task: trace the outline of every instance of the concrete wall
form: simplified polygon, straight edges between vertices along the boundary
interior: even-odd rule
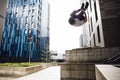
[[[96,80],[106,80],[106,79],[103,75],[96,66],[95,68],[96,78]]]
[[[0,19],[0,44],[1,46],[2,33],[3,28],[4,18],[6,11],[6,5],[7,7],[6,3],[7,5],[7,0],[1,0],[0,3],[0,16],[1,14]]]
[[[112,48],[85,48],[81,49],[83,48],[79,49],[67,50],[66,53],[66,61],[69,62],[75,62],[86,63],[90,62],[91,64],[91,62],[96,63],[94,62],[98,63],[102,63],[103,61],[104,60],[110,57],[111,57],[119,52],[120,52],[120,47],[112,47],[114,48],[110,47]]]
[[[120,80],[120,65],[95,65],[96,79],[97,80]]]
[[[96,80],[95,73],[95,64],[99,64],[103,63],[103,61],[111,57],[119,52],[120,52],[120,47],[112,47],[114,48],[110,47],[112,48],[84,48],[69,50],[66,51],[66,62],[62,64],[60,64],[61,68],[61,79],[64,80]]]
[[[120,46],[120,36],[119,38],[120,30],[119,32],[120,28],[119,26],[120,24],[119,25],[120,19],[120,0],[99,0],[100,2],[100,7],[102,19],[103,30],[105,45],[106,47],[113,46]]]
[[[89,6],[86,12],[87,13],[88,21],[84,26],[83,29],[83,41],[84,45],[86,45],[88,47],[114,47],[112,46],[116,47],[120,46],[120,36],[119,38],[120,30],[119,32],[120,28],[119,26],[120,18],[120,0],[81,0],[84,2],[88,1],[90,5]]]
[[[59,65],[61,65],[61,80],[95,80],[95,69],[94,64],[87,64],[73,63],[64,63]]]

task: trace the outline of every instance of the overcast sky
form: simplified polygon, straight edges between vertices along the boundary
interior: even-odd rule
[[[72,26],[68,23],[68,19],[70,15],[71,12],[75,9],[77,9],[81,7],[80,4],[80,0],[49,0],[50,6],[50,50],[53,51],[57,51],[59,53],[65,53],[65,50],[69,50],[75,48],[79,48],[79,39],[80,35],[82,32],[82,27],[76,27]]]

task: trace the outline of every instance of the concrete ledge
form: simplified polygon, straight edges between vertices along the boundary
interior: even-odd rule
[[[95,80],[95,64],[92,64],[88,63],[90,64],[84,63],[71,63],[67,62],[69,63],[66,62],[64,63],[59,64],[61,67],[61,80]]]
[[[103,63],[103,61],[111,57],[119,52],[120,52],[120,47],[111,47],[107,48],[81,48],[69,50],[66,51],[66,60],[64,61],[69,62],[74,62],[89,63],[93,63],[91,62],[96,63]]]
[[[119,65],[97,65],[95,66],[96,76],[96,80],[120,80],[120,64],[119,67],[115,67]]]
[[[5,67],[1,66],[0,67],[0,76],[6,77],[7,76],[15,77],[19,77],[27,75],[41,70],[45,68],[47,68],[51,66],[56,65],[55,63],[42,63],[42,64],[34,66],[28,67],[9,67],[5,66],[7,67],[3,66]]]

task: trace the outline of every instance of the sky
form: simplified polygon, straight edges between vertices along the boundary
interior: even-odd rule
[[[82,32],[82,27],[77,27],[71,26],[68,22],[68,21],[70,14],[72,11],[81,7],[80,4],[80,0],[49,0],[50,6],[50,51],[57,51],[59,53],[65,53],[65,50],[69,50],[77,48],[79,48],[80,43],[79,42],[80,35]]]

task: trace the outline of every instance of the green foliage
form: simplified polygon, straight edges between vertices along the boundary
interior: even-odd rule
[[[49,44],[47,43],[44,48],[44,51],[43,49],[41,56],[43,57],[42,61],[43,59],[43,62],[50,62],[50,57],[51,57],[49,49]]]

